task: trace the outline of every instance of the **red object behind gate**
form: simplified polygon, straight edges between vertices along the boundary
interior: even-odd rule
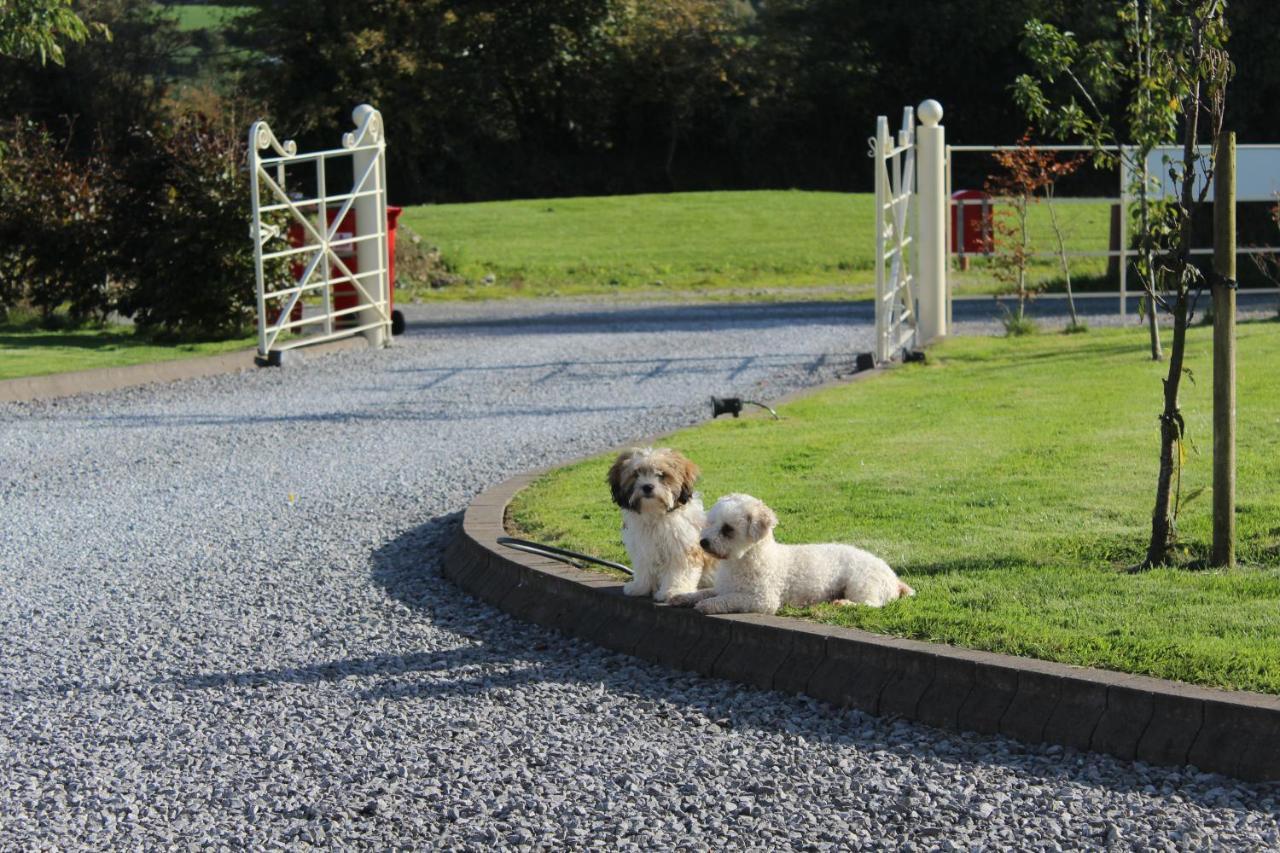
[[[979,254],[989,254],[994,248],[991,195],[978,190],[960,190],[951,195],[953,202],[959,202],[951,206],[951,244],[953,253],[962,255]]]
[[[403,316],[394,309],[395,287],[396,282],[394,261],[398,218],[402,212],[402,207],[387,205],[387,247],[389,292],[393,334],[400,334],[404,328]],[[334,312],[356,307],[362,300],[353,282],[343,280],[332,283],[333,307]],[[354,210],[348,210],[332,237],[336,242],[356,237],[356,215]],[[334,247],[334,252],[354,274],[359,274],[356,243]],[[290,245],[296,248],[306,244],[304,229],[300,223],[292,222],[288,234]],[[358,311],[334,318],[334,327],[338,329],[350,328],[358,324]],[[307,264],[295,260],[290,266],[295,280],[300,280]],[[327,221],[331,228],[339,208],[328,208]],[[335,264],[330,264],[330,278],[335,278],[344,274]],[[300,318],[301,304],[294,308]]]

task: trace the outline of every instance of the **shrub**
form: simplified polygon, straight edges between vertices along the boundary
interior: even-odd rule
[[[228,337],[242,333],[253,320],[256,303],[253,247],[248,235],[249,195],[245,142],[228,127],[221,127],[201,114],[178,118],[168,127],[136,134],[131,156],[123,170],[123,182],[115,218],[129,287],[120,308],[133,317],[141,329],[163,337],[198,338]],[[279,287],[290,282],[287,262],[278,260],[266,269],[269,287]]]
[[[64,307],[71,322],[104,321],[114,306],[118,285],[114,275],[119,263],[113,237],[111,191],[115,179],[107,160],[95,155],[81,161],[73,158],[44,130],[24,121],[7,128],[3,142],[5,156],[0,159],[0,317],[20,304],[36,309],[46,326],[54,321],[55,312]]]
[[[1008,337],[1018,337],[1037,333],[1039,329],[1038,324],[1031,318],[1020,312],[1016,313],[1010,311],[1002,305],[1004,309],[1004,315],[1001,320]]]

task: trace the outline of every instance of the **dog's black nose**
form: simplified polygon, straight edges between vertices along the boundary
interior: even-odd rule
[[[705,550],[709,550],[710,544],[709,539],[705,538],[701,538],[699,543],[701,548]]]
[[[642,487],[642,491],[647,495],[652,494],[654,488],[652,484],[644,484]]]

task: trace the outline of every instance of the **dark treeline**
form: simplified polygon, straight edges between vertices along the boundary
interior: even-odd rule
[[[944,104],[949,137],[954,143],[1011,143],[1027,128],[1008,85],[1029,66],[1019,49],[1024,21],[1039,16],[1084,34],[1113,35],[1117,10],[1131,0],[511,0],[263,0],[229,32],[219,89],[259,105],[279,134],[329,148],[349,125],[350,108],[366,100],[384,111],[390,142],[391,187],[399,202],[444,201],[678,190],[789,187],[838,190],[868,190],[867,142],[876,114],[886,114],[896,128],[902,107],[932,96]],[[108,10],[118,31],[115,42],[72,49],[66,68],[31,69],[0,84],[0,111],[45,120],[79,115],[73,134],[83,141],[150,119],[165,94],[159,83],[182,42],[159,21],[144,22],[139,0],[82,0],[87,17]],[[1280,121],[1273,106],[1280,97],[1280,3],[1273,0],[1231,0],[1232,54],[1238,68],[1227,121],[1244,142],[1280,141]]]
[[[585,0],[388,0],[363,4],[337,0],[274,0],[244,21],[239,37],[267,56],[248,79],[283,131],[332,141],[352,104],[365,99],[382,108],[391,134],[393,185],[406,200],[453,200],[723,188],[791,187],[842,190],[867,190],[866,142],[876,114],[885,113],[896,126],[902,106],[933,96],[944,104],[950,139],[970,143],[1012,142],[1027,125],[1007,87],[1028,65],[1018,50],[1024,21],[1037,15],[1077,30],[1114,26],[1116,0]],[[1239,67],[1229,120],[1244,142],[1280,140],[1274,107],[1280,86],[1280,5],[1273,0],[1232,0],[1233,54]]]

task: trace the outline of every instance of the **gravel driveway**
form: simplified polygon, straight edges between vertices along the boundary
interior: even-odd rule
[[[0,848],[155,848],[166,845],[390,847],[802,848],[1074,848],[1085,844],[1170,850],[1211,845],[1262,849],[1280,846],[1279,789],[992,738],[949,734],[658,668],[517,622],[467,597],[438,576],[438,555],[471,495],[510,475],[707,417],[710,393],[768,396],[829,379],[871,341],[866,311],[837,305],[671,309],[516,303],[411,310],[409,332],[394,350],[316,357],[304,365],[37,404],[0,405]]]

